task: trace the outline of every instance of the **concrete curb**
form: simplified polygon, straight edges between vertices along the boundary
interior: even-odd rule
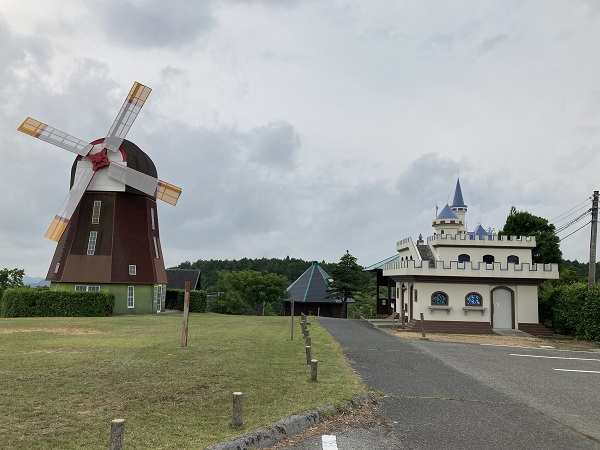
[[[274,423],[268,428],[259,428],[246,433],[238,437],[219,443],[207,448],[206,450],[244,450],[269,447],[276,444],[286,438],[300,433],[315,425],[323,422],[326,417],[339,414],[344,411],[366,404],[372,404],[377,402],[376,398],[371,394],[367,394],[343,402],[339,408],[332,405],[328,405],[287,418]]]

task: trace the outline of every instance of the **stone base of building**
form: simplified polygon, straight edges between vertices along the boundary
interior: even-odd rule
[[[467,334],[493,334],[493,330],[489,322],[454,321],[440,321],[424,320],[425,333]],[[406,331],[421,331],[421,327],[420,320],[412,319],[406,325]]]
[[[543,337],[552,337],[554,334],[554,332],[542,324],[538,323],[518,323],[518,329],[534,336]]]

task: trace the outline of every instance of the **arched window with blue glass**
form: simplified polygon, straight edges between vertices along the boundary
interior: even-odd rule
[[[471,292],[465,296],[465,306],[477,306],[481,307],[483,303],[482,295],[476,292]]]
[[[519,257],[515,255],[509,255],[507,258],[507,263],[512,264],[519,264]]]
[[[439,291],[432,293],[431,300],[431,305],[440,306],[448,306],[448,296],[445,292]]]

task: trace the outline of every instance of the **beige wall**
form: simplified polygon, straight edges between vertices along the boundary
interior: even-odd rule
[[[413,303],[413,318],[418,319],[423,312],[425,320],[487,322],[491,322],[492,304],[491,306],[492,296],[491,291],[497,287],[505,287],[510,289],[514,292],[515,310],[515,324],[522,323],[538,323],[538,311],[537,286],[521,286],[506,284],[464,283],[414,282],[413,287],[417,292],[417,301]],[[442,309],[430,310],[432,294],[438,291],[444,292],[448,295],[450,311]],[[478,310],[469,310],[465,312],[465,296],[472,292],[477,292],[483,297],[482,307],[486,308],[483,312]],[[407,288],[404,297],[407,312],[409,311],[410,293],[410,283],[405,281],[404,284]],[[397,280],[396,285],[397,289],[401,289],[402,282]],[[396,306],[397,312],[402,307],[399,300]]]

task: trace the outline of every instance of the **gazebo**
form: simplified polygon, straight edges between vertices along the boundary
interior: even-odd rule
[[[310,267],[288,287],[287,291],[290,293],[290,297],[284,300],[284,315],[291,315],[292,300],[294,303],[294,315],[303,314],[330,317],[336,317],[340,318],[344,317],[344,310],[342,300],[338,298],[330,298],[328,295],[330,289],[329,284],[331,277],[320,266],[317,261],[313,261]],[[352,303],[355,301],[349,298],[347,303]]]

